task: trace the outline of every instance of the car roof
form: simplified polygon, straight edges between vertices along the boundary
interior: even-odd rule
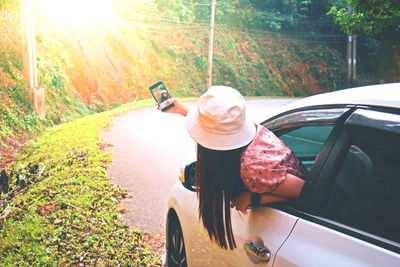
[[[341,90],[327,93],[318,94],[295,101],[284,106],[274,112],[271,117],[288,111],[312,107],[325,106],[362,105],[400,109],[400,83],[389,83],[385,84],[373,85]]]

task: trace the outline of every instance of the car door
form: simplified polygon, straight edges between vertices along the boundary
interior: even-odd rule
[[[247,266],[255,264],[258,266],[272,266],[276,253],[284,242],[289,236],[294,227],[297,223],[300,215],[302,215],[301,198],[297,202],[272,204],[249,209],[246,214],[239,213],[235,210],[231,210],[232,214],[232,222],[233,230],[238,248],[234,250],[230,257],[231,261],[231,266]],[[323,151],[329,151],[329,147],[337,136],[336,123],[349,109],[347,108],[330,109],[307,110],[290,113],[277,117],[273,120],[268,121],[263,125],[272,130],[291,148],[306,167],[311,173],[328,154]]]
[[[400,266],[400,233],[399,229],[400,221],[400,215],[398,206],[400,202],[399,190],[400,186],[400,118],[399,111],[365,108],[359,108],[346,119],[343,128],[321,169],[317,178],[312,181],[306,203],[306,212],[300,215],[290,235],[279,250],[275,259],[274,266]]]

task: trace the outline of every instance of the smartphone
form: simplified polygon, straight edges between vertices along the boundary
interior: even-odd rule
[[[158,81],[149,87],[149,89],[157,104],[161,109],[163,112],[174,106],[174,104],[172,103],[168,105],[167,105],[166,101],[171,98],[171,97],[165,85],[162,81]]]

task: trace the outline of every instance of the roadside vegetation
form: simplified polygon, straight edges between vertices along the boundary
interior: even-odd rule
[[[102,149],[108,145],[101,142],[99,132],[106,129],[114,115],[126,109],[136,108],[153,103],[149,101],[140,101],[112,111],[100,113],[47,129],[40,137],[30,143],[19,155],[15,162],[8,167],[2,174],[11,177],[8,193],[1,195],[0,222],[0,266],[57,266],[61,265],[122,266],[146,266],[160,263],[145,246],[142,234],[136,230],[129,230],[122,218],[116,205],[127,193],[119,187],[114,185],[106,178],[106,169],[111,159],[110,154]]]

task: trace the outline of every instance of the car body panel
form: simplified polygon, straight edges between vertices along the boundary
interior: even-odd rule
[[[246,214],[240,213],[231,208],[232,226],[237,246],[233,251],[222,249],[213,242],[211,242],[206,232],[198,218],[198,203],[196,193],[187,190],[179,181],[173,188],[173,196],[169,202],[169,207],[174,209],[178,216],[180,221],[185,243],[188,266],[215,266],[217,261],[219,266],[246,266],[254,264],[258,264],[258,266],[272,266],[272,260],[268,263],[263,263],[247,255],[244,249],[244,243],[248,241],[252,241],[264,246],[271,252],[271,259],[275,256],[276,252],[291,232],[297,220],[297,217],[281,211],[267,207],[259,207],[251,209]]]
[[[240,213],[235,210],[231,209],[233,229],[236,241],[237,247],[233,252],[238,259],[235,263],[235,266],[247,266],[255,264],[258,266],[272,266],[274,257],[275,257],[277,251],[289,235],[297,221],[297,217],[287,213],[268,207],[261,206],[255,208],[249,209],[246,214]],[[244,248],[245,242],[252,242],[258,246],[256,247],[265,247],[271,254],[271,260],[268,262],[263,262],[247,254]]]
[[[400,260],[400,255],[391,251],[379,247],[358,239],[306,220],[300,219],[297,223],[293,231],[288,239],[279,251],[275,261],[274,266],[279,267],[283,266],[287,267],[294,266],[313,266],[317,267],[322,266],[326,267],[375,266],[381,266],[392,267],[399,266]]]
[[[270,118],[274,117],[292,110],[302,109],[321,106],[333,106],[356,105],[365,105],[379,107],[391,107],[400,109],[400,83],[390,83],[388,84],[373,85],[341,90],[322,94],[315,95],[298,100],[282,107],[273,112],[268,113]]]

